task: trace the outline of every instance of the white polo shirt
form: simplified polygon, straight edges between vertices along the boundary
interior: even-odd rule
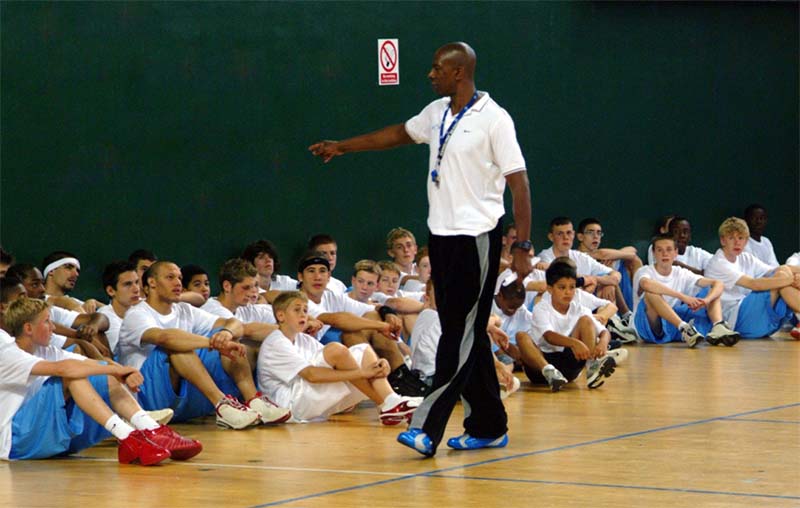
[[[447,144],[439,170],[440,182],[438,186],[432,182],[430,172],[435,167],[439,146],[439,132],[444,114],[444,133],[450,126],[454,118],[449,107],[451,98],[442,98],[432,102],[417,115],[405,122],[405,130],[416,143],[427,143],[430,147],[429,165],[425,173],[429,204],[428,227],[433,234],[443,236],[466,235],[477,236],[493,229],[504,212],[503,194],[506,182],[505,177],[513,173],[525,170],[526,165],[517,140],[513,121],[508,113],[489,97],[488,93],[480,91],[481,97],[463,116],[454,130]]]

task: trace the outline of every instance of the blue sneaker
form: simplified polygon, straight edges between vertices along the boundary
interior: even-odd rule
[[[411,428],[408,430],[400,433],[397,438],[398,442],[428,457],[431,457],[436,453],[432,442],[428,435],[420,428]]]
[[[472,437],[468,434],[463,434],[463,435],[451,438],[447,441],[447,445],[451,448],[458,450],[469,450],[485,448],[500,448],[505,447],[508,443],[508,435],[506,434],[494,439],[488,438],[478,438]]]

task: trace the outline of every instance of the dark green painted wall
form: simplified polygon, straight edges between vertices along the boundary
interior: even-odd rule
[[[408,119],[434,98],[425,76],[435,47],[452,40],[468,40],[478,52],[478,83],[512,114],[528,164],[534,198],[534,239],[539,249],[547,246],[545,225],[553,215],[597,216],[604,221],[608,246],[633,243],[643,248],[656,217],[671,211],[693,218],[695,242],[713,251],[718,222],[755,200],[767,204],[770,214],[769,236],[782,260],[800,244],[798,218],[798,8],[796,3],[460,3],[2,3],[2,157],[0,199],[0,242],[20,259],[37,262],[52,249],[74,250],[85,264],[76,295],[98,294],[101,265],[138,247],[149,247],[162,257],[205,265],[211,271],[250,240],[265,236],[276,242],[289,269],[310,233],[329,231],[340,240],[340,265],[335,274],[348,281],[348,266],[360,257],[383,257],[383,235],[392,226],[405,225],[425,239],[427,147],[409,147],[391,152],[350,155],[323,166],[305,151],[317,139],[343,137]],[[401,86],[377,87],[376,38],[400,38]]]

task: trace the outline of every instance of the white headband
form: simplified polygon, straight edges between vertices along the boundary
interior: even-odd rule
[[[76,266],[80,271],[80,265],[79,261],[75,258],[71,257],[66,257],[55,261],[51,263],[45,267],[43,276],[46,280],[48,273],[64,265],[68,264],[72,264]]]

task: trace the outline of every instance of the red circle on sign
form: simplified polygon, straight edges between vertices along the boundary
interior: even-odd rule
[[[386,41],[381,45],[380,52],[380,63],[385,72],[390,72],[394,70],[397,64],[397,50],[392,41]]]

